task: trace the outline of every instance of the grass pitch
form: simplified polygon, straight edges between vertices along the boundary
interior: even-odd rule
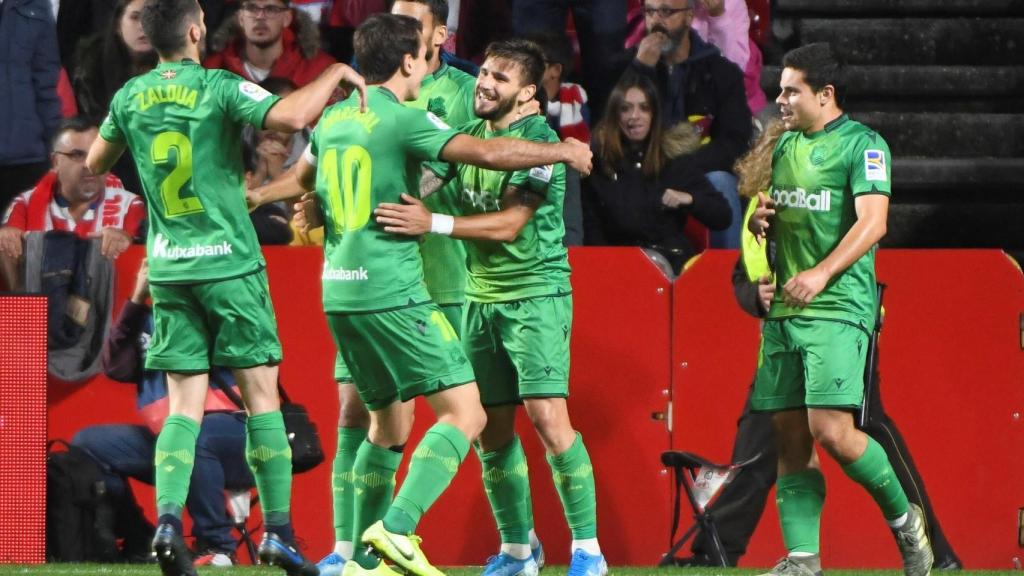
[[[82,564],[51,564],[35,566],[0,565],[0,576],[28,575],[33,576],[160,576],[160,570],[155,566]],[[609,575],[614,576],[746,576],[764,573],[765,569],[675,568],[635,567],[616,567],[612,566]],[[276,576],[285,574],[280,570],[261,567],[240,566],[228,569],[200,569],[201,576]],[[860,575],[883,576],[902,576],[902,570],[827,570],[828,576],[851,576]],[[950,575],[963,576],[981,575],[990,576],[1021,576],[1019,571],[995,571],[967,570],[958,572],[951,572]],[[444,570],[448,576],[479,576],[481,569],[477,567],[459,567]],[[565,566],[550,566],[543,571],[543,576],[565,576],[566,570]]]

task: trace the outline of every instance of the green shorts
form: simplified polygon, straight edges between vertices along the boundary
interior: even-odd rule
[[[762,340],[751,407],[755,411],[770,412],[806,407],[853,409],[860,407],[864,391],[864,372],[867,349],[869,341],[867,332],[853,325],[839,321],[796,317],[765,321],[762,333]]]
[[[244,368],[281,362],[282,354],[273,306],[269,295],[266,273],[262,270],[239,278],[186,285],[151,285],[154,329],[145,364],[146,369],[188,373],[208,371],[211,364],[232,368]]]
[[[328,324],[340,352],[351,373],[361,399],[369,410],[380,410],[396,400],[408,401],[418,396],[427,395],[474,381],[474,375],[454,328],[436,304],[427,303],[398,309],[371,313],[327,313]]]
[[[342,384],[350,384],[354,382],[350,371],[340,351],[335,354],[336,356],[334,370],[334,378],[337,383]]]
[[[566,296],[539,297],[509,302],[495,303],[468,302],[463,325],[464,347],[476,374],[482,402],[486,407],[519,403],[525,397],[568,397],[572,313],[572,296]]]
[[[440,305],[440,309],[448,320],[450,325],[458,334],[461,328],[463,309],[463,304],[447,304],[445,305]],[[336,355],[334,371],[334,378],[337,383],[342,384],[350,384],[354,382],[350,371],[341,353],[339,351]]]

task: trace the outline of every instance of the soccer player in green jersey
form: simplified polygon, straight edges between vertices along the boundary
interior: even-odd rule
[[[243,181],[241,129],[244,124],[280,131],[297,131],[313,120],[341,81],[355,82],[364,95],[361,77],[346,65],[335,65],[310,84],[283,100],[227,71],[205,69],[198,64],[205,33],[202,11],[196,0],[148,0],[142,12],[142,26],[161,59],[156,69],[128,81],[114,96],[109,113],[86,160],[93,173],[106,172],[127,148],[131,150],[142,178],[149,219],[147,251],[151,279],[155,329],[145,367],[167,371],[170,413],[157,440],[155,462],[158,525],[153,547],[165,576],[196,574],[181,536],[181,511],[188,489],[207,389],[210,362],[233,368],[248,410],[246,456],[256,479],[267,530],[258,550],[263,563],[280,565],[290,574],[315,575],[318,571],[294,547],[290,517],[291,459],[277,392],[277,367],[282,355],[261,252],[246,209]]]
[[[819,444],[850,478],[863,486],[877,503],[896,538],[907,576],[928,575],[933,559],[920,508],[909,502],[881,445],[854,426],[853,414],[861,405],[864,392],[863,379],[869,334],[874,329],[876,301],[874,258],[877,242],[884,236],[891,188],[889,148],[880,134],[846,116],[840,108],[844,94],[843,71],[827,42],[797,48],[785,55],[778,102],[786,129],[773,151],[770,198],[761,193],[748,229],[755,235],[773,242],[776,289],[763,330],[759,363],[751,404],[753,410],[771,412],[778,451],[777,505],[787,554],[769,574],[820,575],[819,528],[826,487],[814,445]]]
[[[360,397],[371,413],[368,437],[358,448],[350,481],[357,494],[353,524],[355,532],[381,556],[420,576],[435,576],[440,573],[428,563],[413,532],[424,513],[445,490],[486,421],[471,368],[453,327],[426,291],[417,239],[392,236],[371,220],[373,206],[383,202],[398,202],[403,192],[418,190],[422,161],[441,159],[511,170],[565,161],[587,174],[592,156],[588,147],[576,141],[544,144],[509,138],[481,140],[455,131],[431,113],[401,105],[416,98],[427,68],[419,21],[403,15],[377,14],[366,20],[355,33],[355,57],[369,85],[367,113],[360,113],[353,97],[328,108],[314,130],[308,151],[287,176],[253,192],[252,197],[262,202],[293,196],[296,185],[314,190],[325,220],[325,262],[323,272],[323,304],[333,336],[351,373]],[[393,482],[412,423],[412,398],[425,396],[438,418],[413,452],[409,473],[391,504]],[[393,573],[387,566],[357,549],[344,568],[344,574]]]
[[[608,570],[597,540],[596,507],[593,469],[581,436],[572,427],[567,408],[572,301],[567,252],[562,243],[564,228],[562,215],[566,170],[562,163],[520,171],[498,171],[465,164],[430,165],[442,180],[453,178],[458,181],[458,217],[432,213],[410,194],[403,197],[405,204],[385,203],[376,210],[377,220],[390,232],[414,236],[435,232],[466,240],[468,257],[467,306],[463,326],[464,347],[476,373],[488,420],[478,444],[485,487],[502,541],[499,554],[491,558],[484,571],[485,576],[536,576],[538,566],[530,551],[529,532],[533,526],[526,458],[514,428],[517,405],[522,403],[546,449],[549,465],[573,537],[570,575],[601,576]],[[545,69],[542,51],[530,42],[515,40],[490,45],[476,84],[475,113],[479,119],[459,129],[485,139],[504,136],[539,142],[558,141],[544,117],[535,115],[519,119],[515,109],[535,96]]]
[[[409,107],[427,110],[451,126],[459,126],[473,118],[473,99],[474,77],[443,62],[441,58],[442,47],[447,38],[448,0],[398,0],[392,4],[391,13],[413,17],[422,23],[422,41],[426,48],[427,71],[416,99],[405,103]],[[346,560],[353,556],[355,536],[352,521],[356,494],[348,484],[357,450],[366,437],[369,416],[359,397],[348,369],[340,353],[336,357],[335,373],[339,394],[339,421],[337,447],[332,470],[332,490],[335,542],[334,550],[317,563],[322,576],[335,576],[340,573]],[[457,332],[460,327],[465,294],[465,251],[461,241],[441,236],[433,236],[420,243],[424,277],[428,292]],[[449,195],[435,194],[427,200],[433,208],[448,212],[451,207],[441,204]]]

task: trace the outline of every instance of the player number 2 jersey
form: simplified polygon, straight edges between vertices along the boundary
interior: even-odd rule
[[[834,250],[856,221],[855,197],[865,194],[891,195],[891,160],[889,148],[881,136],[866,126],[843,115],[810,136],[794,131],[784,133],[777,142],[773,154],[771,195],[777,207],[772,233],[775,243],[775,265],[777,289],[768,315],[769,319],[799,316],[847,321],[870,331],[874,327],[876,303],[875,246],[843,272],[833,277],[824,290],[804,308],[788,307],[782,300],[782,287],[796,274],[814,267]]]
[[[137,166],[146,199],[149,225],[147,247],[150,280],[155,283],[189,283],[238,277],[259,270],[265,263],[246,207],[241,134],[244,123],[262,128],[266,114],[280,98],[226,70],[208,70],[189,59],[180,62],[162,63],[155,69],[130,80],[114,95],[109,112],[100,129],[100,136],[111,143],[126,143]]]

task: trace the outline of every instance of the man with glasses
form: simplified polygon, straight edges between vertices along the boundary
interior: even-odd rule
[[[315,24],[303,13],[292,10],[287,0],[245,0],[236,14],[237,21],[228,21],[212,38],[211,49],[217,51],[205,59],[203,64],[207,68],[221,68],[229,70],[251,81],[259,83],[268,77],[278,77],[287,78],[300,87],[311,81],[336,60],[318,48],[320,43]]]
[[[718,248],[735,248],[739,246],[740,223],[742,212],[736,187],[737,181],[731,170],[734,163],[748,148],[752,133],[752,120],[747,101],[742,71],[722,55],[718,49],[704,40],[692,27],[696,0],[646,0],[644,7],[646,35],[636,48],[626,53],[625,72],[646,75],[656,84],[661,102],[662,118],[666,127],[689,121],[701,136],[702,146],[687,158],[697,164],[712,184],[729,201],[733,220],[728,229],[711,233],[711,246]]]
[[[50,155],[51,168],[33,188],[16,197],[6,211],[0,231],[0,257],[3,261],[6,279],[10,289],[16,286],[12,275],[13,265],[23,254],[23,234],[32,231],[62,230],[72,232],[82,238],[97,237],[102,238],[101,251],[104,256],[116,259],[131,243],[132,238],[138,235],[145,217],[145,206],[138,196],[124,189],[120,179],[108,174],[92,175],[86,167],[84,162],[88,149],[98,134],[96,125],[80,117],[63,120],[57,129]]]

